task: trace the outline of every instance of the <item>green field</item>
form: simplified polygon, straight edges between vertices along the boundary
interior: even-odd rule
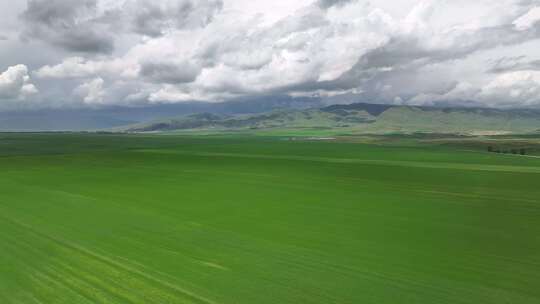
[[[295,140],[270,136],[219,136],[52,134],[0,134],[0,303],[273,303],[410,303],[419,304],[450,303],[540,303],[540,158],[488,153],[445,145],[405,143],[398,144]]]

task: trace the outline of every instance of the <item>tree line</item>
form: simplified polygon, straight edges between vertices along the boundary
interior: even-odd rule
[[[517,148],[508,149],[504,149],[496,148],[492,146],[488,146],[487,151],[493,153],[511,154],[520,155],[527,155],[527,151],[525,148],[521,148],[517,149]]]

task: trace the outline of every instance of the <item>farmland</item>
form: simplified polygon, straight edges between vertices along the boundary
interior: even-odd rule
[[[196,136],[178,135],[68,134],[0,134],[0,303],[390,303],[540,303],[540,158],[488,153],[474,145],[420,144],[413,140],[393,142],[319,141],[273,136],[223,135]]]

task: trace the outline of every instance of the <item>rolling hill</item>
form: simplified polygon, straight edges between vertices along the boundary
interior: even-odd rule
[[[231,131],[254,130],[324,130],[339,133],[410,133],[423,132],[473,134],[496,134],[531,133],[540,131],[540,110],[514,109],[507,110],[484,108],[446,108],[384,105],[361,103],[346,105],[334,105],[327,107],[315,109],[301,109],[279,110],[258,114],[247,114],[237,115],[202,113],[129,126],[123,130],[131,132],[160,132],[186,130],[216,130]]]

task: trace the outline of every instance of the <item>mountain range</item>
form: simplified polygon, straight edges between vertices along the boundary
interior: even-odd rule
[[[523,133],[531,133],[540,132],[540,110],[520,109],[505,110],[486,108],[447,108],[356,103],[348,105],[334,105],[326,107],[303,109],[284,109],[255,114],[238,114],[234,115],[226,114],[201,113],[129,126],[123,130],[131,132],[161,132],[186,130],[243,131],[247,130],[254,131],[282,130],[287,131],[316,130],[339,134],[386,133],[413,133],[417,132],[454,133],[480,135]]]
[[[312,98],[297,98],[285,97],[280,99],[270,98],[263,98],[255,102],[248,100],[238,100],[222,103],[202,103],[198,102],[177,104],[127,108],[123,107],[114,107],[89,109],[38,110],[0,113],[0,131],[91,131],[152,132],[194,131],[248,131],[317,132],[329,134],[372,134],[430,132],[434,133],[489,134],[535,133],[540,132],[540,109],[505,109],[458,107],[439,107],[392,105],[361,103],[325,106],[320,100]]]

